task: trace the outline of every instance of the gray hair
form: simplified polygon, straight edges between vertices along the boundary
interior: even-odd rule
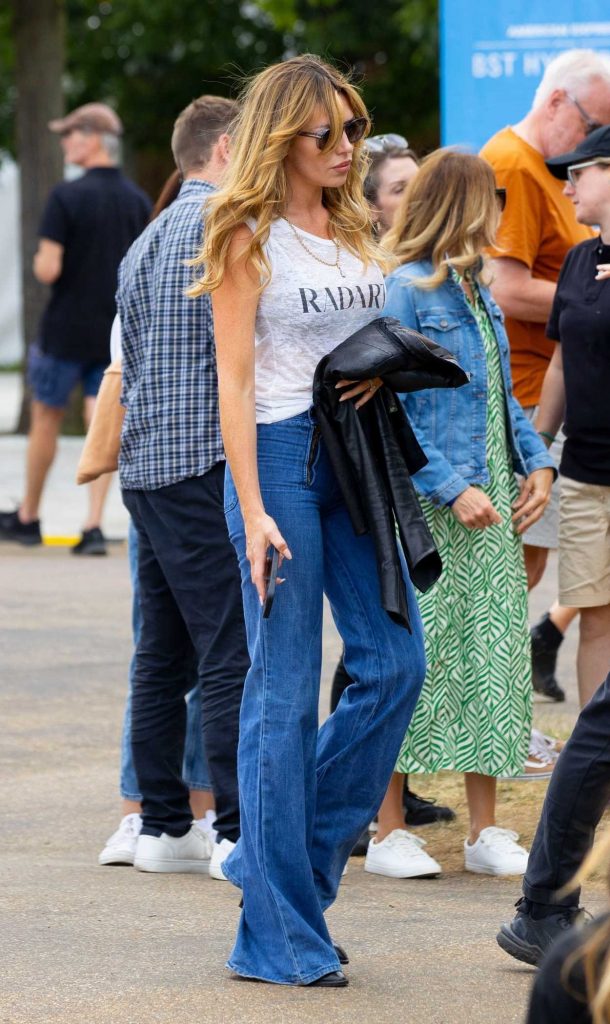
[[[119,164],[121,155],[121,145],[119,137],[113,133],[105,132],[100,134],[101,144],[107,153],[111,161],[115,164]]]
[[[556,89],[562,89],[578,98],[578,93],[596,79],[600,79],[610,88],[610,59],[594,50],[582,49],[572,49],[561,54],[549,62],[535,94],[532,109],[540,107]]]

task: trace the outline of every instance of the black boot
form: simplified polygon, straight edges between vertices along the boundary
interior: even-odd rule
[[[563,702],[566,694],[556,681],[555,674],[558,650],[563,640],[563,635],[550,618],[547,612],[538,623],[531,628],[532,658],[532,683],[534,690],[556,702]]]
[[[455,812],[447,806],[437,805],[435,800],[424,799],[410,790],[408,783],[408,776],[405,776],[405,781],[403,793],[403,802],[405,813],[405,823],[410,826],[419,826],[436,823],[441,821],[448,822],[455,820]]]

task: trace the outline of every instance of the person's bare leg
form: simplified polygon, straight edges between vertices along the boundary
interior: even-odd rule
[[[610,663],[610,605],[580,609],[580,633],[577,660],[577,669],[579,696],[581,707],[588,702],[606,677]]]
[[[31,424],[28,439],[26,462],[26,486],[25,495],[18,511],[19,520],[25,524],[38,520],[40,502],[47,475],[55,457],[59,432],[64,414],[64,410],[48,406],[40,402],[33,400],[31,404]]]
[[[496,824],[495,812],[496,806],[496,778],[473,773],[465,773],[464,779],[470,819],[470,833],[468,839],[471,844],[475,843],[483,829]]]
[[[114,473],[103,474],[103,475],[91,483],[88,488],[89,502],[88,516],[82,530],[89,530],[96,527],[100,527],[106,498],[114,477]],[[84,401],[84,420],[88,431],[95,406],[96,399],[91,396],[87,396]]]
[[[563,606],[557,601],[550,607],[549,614],[551,620],[557,629],[564,635],[572,622],[578,616],[579,612],[578,608]]]
[[[526,544],[524,546],[524,554],[528,591],[530,591],[540,582],[545,570],[548,558],[548,549]]]
[[[133,813],[137,813],[139,814],[141,810],[141,806],[140,802],[127,799],[122,799],[122,817],[126,816]]]
[[[393,772],[387,791],[378,813],[378,830],[375,839],[380,842],[395,829],[406,829],[404,814],[403,801],[404,774]]]
[[[212,791],[198,790],[191,789],[189,800],[194,819],[198,820],[204,817],[209,810],[215,810],[215,803],[214,796]]]

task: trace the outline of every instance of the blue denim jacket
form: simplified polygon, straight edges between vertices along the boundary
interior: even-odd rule
[[[470,383],[458,389],[430,389],[401,396],[415,433],[429,461],[413,478],[420,492],[437,505],[449,504],[470,485],[484,485],[490,483],[486,455],[487,391],[487,371],[484,344],[475,318],[459,285],[452,278],[431,292],[408,283],[434,272],[429,260],[406,263],[391,273],[386,281],[387,297],[384,314],[394,316],[405,326],[418,330],[454,354],[463,368],[470,373]],[[493,325],[500,353],[507,413],[508,438],[515,471],[525,476],[537,469],[555,466],[545,446],[524,414],[512,391],[508,339],[503,325],[504,317],[489,290],[480,286],[481,295]]]

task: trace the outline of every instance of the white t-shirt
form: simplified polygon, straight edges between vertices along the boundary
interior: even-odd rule
[[[340,249],[339,261],[342,272],[336,267],[322,264],[298,242],[290,225],[282,218],[271,223],[269,238],[264,246],[272,271],[271,281],[260,296],[255,322],[255,386],[257,423],[270,423],[289,418],[306,411],[311,405],[314,372],[319,361],[349,336],[369,322],[381,316],[385,301],[385,287],[381,270],[371,263],[366,271],[361,261],[344,248]],[[334,242],[296,228],[306,247],[327,264],[335,262],[337,250]],[[254,228],[254,221],[247,226]]]
[[[111,327],[110,342],[110,354],[112,363],[122,359],[122,347],[121,324],[119,315],[116,313]]]

